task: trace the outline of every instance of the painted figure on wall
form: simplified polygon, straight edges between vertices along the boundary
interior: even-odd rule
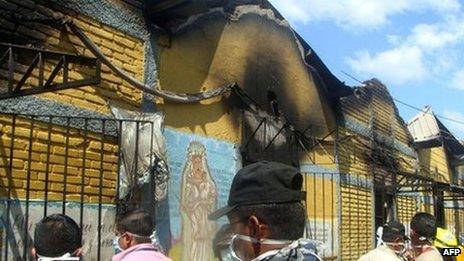
[[[206,156],[206,150],[203,144],[193,141],[188,146],[186,163],[182,175],[180,212],[182,217],[182,260],[192,260],[196,261],[213,260],[213,252],[211,247],[211,243],[215,232],[215,223],[208,220],[207,215],[216,209],[217,189],[208,166]]]

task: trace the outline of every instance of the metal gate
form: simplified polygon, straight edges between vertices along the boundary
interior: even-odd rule
[[[121,131],[125,124],[136,124],[136,140],[142,127],[149,127],[153,134],[153,123],[148,121],[120,120],[104,118],[7,114],[0,114],[0,193],[1,223],[0,260],[25,260],[30,258],[30,251],[33,245],[33,236],[35,224],[43,217],[53,213],[62,213],[70,216],[82,227],[84,252],[89,260],[108,260],[113,254],[112,243],[114,222],[117,211],[117,201],[120,181],[119,174],[121,163]],[[135,155],[139,147],[135,146]],[[137,204],[137,197],[133,199]]]

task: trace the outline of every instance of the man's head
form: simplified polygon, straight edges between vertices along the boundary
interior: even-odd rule
[[[117,240],[120,248],[124,250],[138,244],[146,243],[150,243],[151,241],[150,237],[154,230],[155,226],[153,221],[149,214],[141,210],[136,210],[123,218],[117,222],[116,227],[116,232]]]
[[[260,254],[272,249],[281,248],[287,243],[297,239],[303,235],[306,215],[302,202],[305,198],[305,193],[301,191],[303,179],[298,169],[281,163],[263,161],[246,166],[239,171],[234,178],[229,195],[228,206],[218,210],[210,215],[210,219],[216,219],[224,215],[228,217],[234,235],[237,240],[233,240],[234,249],[242,259],[252,259]]]
[[[423,244],[431,245],[435,237],[437,228],[436,221],[435,217],[427,213],[421,212],[416,214],[415,214],[410,223],[411,232],[410,234],[412,243],[415,245],[425,245]]]
[[[33,256],[38,257],[60,257],[68,253],[74,256],[79,256],[80,254],[82,243],[82,234],[76,222],[68,216],[60,214],[53,214],[42,219],[36,226],[34,234],[34,247],[32,251]]]
[[[397,221],[391,221],[383,225],[382,240],[388,246],[394,250],[398,252],[403,250],[404,248],[404,243],[406,239],[405,230],[405,229],[404,225]]]

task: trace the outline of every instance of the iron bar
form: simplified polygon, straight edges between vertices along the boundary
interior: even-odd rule
[[[80,56],[72,54],[34,48],[4,43],[0,43],[0,52],[4,51],[3,55],[0,60],[0,64],[8,55],[8,71],[7,78],[8,82],[6,91],[0,94],[0,100],[47,92],[98,84],[100,83],[101,61],[94,58]],[[89,66],[95,69],[95,74],[79,80],[74,80],[70,81],[69,76],[69,64],[77,64],[83,66]],[[23,54],[30,57],[35,57],[31,64],[27,66],[26,72],[21,77],[18,83],[14,86],[14,80],[16,64],[22,63],[18,59],[17,54]],[[32,86],[26,89],[21,88],[31,76],[33,70],[38,66],[39,70],[38,79],[38,86]],[[45,83],[44,70],[45,61],[58,61]],[[63,72],[63,79],[62,83],[54,83],[54,80],[59,72]]]
[[[100,171],[99,189],[98,204],[98,230],[97,234],[98,240],[98,244],[97,257],[98,261],[102,260],[101,259],[101,237],[102,223],[101,225],[102,217],[102,203],[103,183],[104,173],[103,169],[104,153],[105,129],[106,121],[105,119],[102,123],[102,129],[101,146]]]
[[[11,48],[9,48],[9,52],[8,67],[8,92],[11,93],[13,88],[14,75],[15,63],[13,53],[13,49]]]
[[[84,194],[85,190],[84,189],[85,183],[86,157],[87,157],[86,153],[87,149],[85,144],[87,144],[88,135],[87,131],[88,123],[88,119],[84,119],[84,129],[83,134],[84,138],[83,143],[84,145],[82,149],[83,149],[82,165],[81,179],[80,198],[80,219],[79,221],[81,229],[83,226],[84,204]]]
[[[271,140],[265,148],[263,152],[263,153],[266,152],[268,148],[272,145],[275,140],[281,133],[287,125],[287,123],[284,123],[283,125],[276,134]]]
[[[26,192],[25,222],[24,223],[25,225],[24,230],[25,228],[24,235],[24,242],[23,257],[26,261],[29,251],[28,252],[28,247],[29,233],[28,235],[29,227],[28,225],[29,221],[29,217],[30,189],[31,171],[32,151],[33,141],[34,122],[34,118],[31,119],[30,127],[29,146],[27,171]]]
[[[248,139],[246,143],[244,148],[248,148],[249,144],[254,137],[261,126],[264,122],[265,120],[266,122],[266,118],[262,118],[261,122],[259,124],[255,129],[251,136]]]
[[[14,145],[15,138],[16,120],[16,115],[13,115],[12,122],[12,128],[10,146],[9,164],[8,169],[9,167],[8,176],[8,193],[7,200],[6,221],[6,232],[5,253],[5,260],[8,260],[8,248],[10,236],[10,230],[11,223],[10,219],[11,201],[12,183],[13,175],[12,177],[13,167]],[[14,235],[12,235],[13,237],[14,239]]]
[[[39,61],[39,54],[37,54],[32,62],[28,67],[25,73],[21,79],[17,84],[13,91],[14,92],[18,92],[24,84],[33,71],[37,65]]]
[[[65,147],[64,163],[63,180],[63,195],[62,202],[63,200],[62,207],[62,214],[66,214],[66,204],[67,198],[66,200],[68,176],[67,178],[68,172],[68,166],[69,146],[69,139],[70,133],[69,135],[70,122],[70,118],[68,117],[66,118],[67,124],[66,128]]]
[[[50,164],[51,144],[51,135],[52,129],[53,117],[49,117],[48,131],[47,146],[46,164],[45,181],[45,186],[44,205],[44,217],[47,216],[48,204],[48,190],[49,184]]]

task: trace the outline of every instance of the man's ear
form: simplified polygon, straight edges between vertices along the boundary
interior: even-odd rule
[[[35,248],[34,246],[31,250],[31,254],[33,256],[31,257],[38,258],[38,256]]]
[[[257,239],[261,239],[267,236],[268,236],[267,225],[261,222],[256,216],[252,215],[249,219],[250,235],[255,238]]]
[[[259,240],[259,239],[263,238],[262,237],[260,226],[260,223],[257,217],[253,215],[251,215],[248,220],[248,224],[250,231],[250,236]]]

